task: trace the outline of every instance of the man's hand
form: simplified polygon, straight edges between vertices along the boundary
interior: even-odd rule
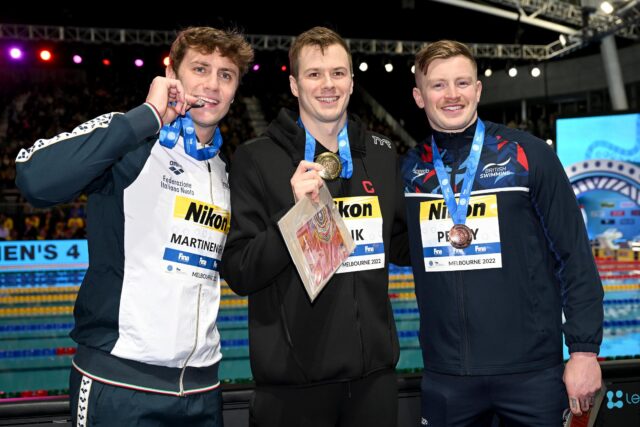
[[[160,115],[163,123],[166,124],[173,122],[177,117],[185,114],[190,108],[202,106],[199,99],[191,95],[185,93],[182,83],[178,80],[159,76],[152,81],[146,100],[146,102],[154,106]]]
[[[594,402],[594,397],[596,393],[602,386],[602,378],[600,366],[595,353],[577,352],[573,352],[565,367],[563,378],[566,387],[569,400],[569,405],[572,413],[577,416],[581,416],[583,411],[587,412]]]
[[[324,183],[318,172],[322,170],[323,166],[317,163],[302,160],[299,164],[290,181],[296,202],[306,196],[309,196],[313,202],[318,203],[319,201],[319,189]]]

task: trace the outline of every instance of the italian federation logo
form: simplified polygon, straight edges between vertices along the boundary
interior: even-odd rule
[[[175,174],[175,175],[179,175],[185,172],[181,165],[177,162],[172,160],[169,165],[169,170]]]

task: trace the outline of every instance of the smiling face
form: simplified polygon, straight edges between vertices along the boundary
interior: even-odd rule
[[[414,100],[419,107],[425,110],[432,129],[443,132],[461,132],[472,124],[477,119],[477,106],[480,99],[482,88],[481,82],[477,80],[475,68],[470,60],[463,56],[459,55],[444,59],[435,59],[428,66],[426,75],[416,72],[416,86],[413,90]]]
[[[218,49],[209,54],[204,54],[190,47],[185,54],[176,73],[169,65],[166,70],[166,77],[179,79],[184,87],[185,93],[200,98],[205,102],[202,108],[192,108],[190,112],[200,141],[207,142],[211,138],[218,123],[227,113],[239,84],[240,73],[237,65],[230,59],[221,55]]]
[[[343,47],[337,44],[333,44],[324,48],[324,53],[319,45],[306,45],[299,51],[297,76],[290,76],[290,87],[292,92],[298,99],[301,119],[306,126],[338,123],[342,125],[346,119],[346,111],[350,96],[353,90],[353,84],[348,53]]]

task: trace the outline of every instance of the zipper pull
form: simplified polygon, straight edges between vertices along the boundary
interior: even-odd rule
[[[206,162],[209,173],[211,173],[211,169],[210,164],[207,160]]]

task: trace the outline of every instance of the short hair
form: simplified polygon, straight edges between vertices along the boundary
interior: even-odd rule
[[[471,51],[468,46],[457,41],[449,40],[440,40],[426,45],[416,53],[415,58],[416,76],[418,70],[424,75],[426,75],[430,64],[437,59],[446,59],[457,56],[463,56],[470,60],[477,74],[477,63]]]
[[[252,47],[240,33],[235,30],[229,30],[225,31],[210,27],[190,27],[180,32],[171,46],[170,53],[170,60],[173,71],[177,74],[188,48],[191,48],[203,54],[210,54],[218,50],[221,56],[228,57],[238,68],[241,76],[247,72],[250,64],[254,58],[254,52]]]
[[[299,35],[292,44],[289,51],[290,72],[292,76],[297,77],[299,70],[299,56],[302,49],[306,46],[319,46],[323,55],[326,48],[332,45],[337,44],[345,49],[349,60],[349,70],[352,74],[353,69],[351,53],[347,42],[338,34],[329,28],[317,26],[306,31]]]

